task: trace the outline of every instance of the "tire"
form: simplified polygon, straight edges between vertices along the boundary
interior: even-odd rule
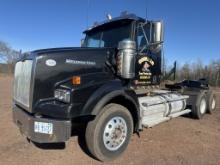
[[[213,91],[211,89],[209,92],[208,90],[207,97],[207,104],[208,104],[207,108],[207,112],[210,114],[212,114],[216,109],[216,97]]]
[[[131,115],[129,111],[124,107],[120,105],[111,103],[111,104],[106,105],[96,117],[94,120],[89,122],[87,126],[85,136],[86,142],[88,149],[92,155],[96,158],[101,161],[107,161],[115,159],[123,153],[127,147],[129,143],[131,136],[133,132],[133,120]]]
[[[201,119],[205,114],[207,110],[207,101],[206,97],[207,98],[205,94],[205,92],[202,92],[198,94],[195,105],[192,106],[192,113],[191,113],[193,118],[197,119]]]

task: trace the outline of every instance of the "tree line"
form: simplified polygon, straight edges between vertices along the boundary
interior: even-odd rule
[[[182,65],[178,65],[178,61],[177,63],[176,72],[176,80],[174,81],[181,81],[186,79],[193,80],[198,80],[202,78],[208,79],[207,80],[211,86],[220,86],[220,59],[211,61],[211,62],[207,64],[203,64],[201,60],[198,59],[196,62],[188,63],[187,61],[186,63]],[[171,76],[167,79],[172,80],[173,80],[172,76]],[[168,72],[167,70],[171,70],[172,69],[167,69],[165,74],[169,73]],[[167,68],[172,68],[171,66]]]
[[[15,59],[18,59],[20,57],[21,53],[21,51],[14,50],[14,49],[9,46],[6,42],[0,41],[0,54],[4,56],[4,59],[6,59],[7,64],[11,64],[17,60]]]
[[[5,62],[7,64],[7,68],[5,68],[1,67],[2,70],[0,70],[1,73],[3,69],[8,71],[5,72],[9,73],[13,73],[14,68],[14,64],[17,59],[21,56],[21,51],[14,50],[14,49],[9,46],[11,45],[9,45],[5,42],[4,41],[0,41],[0,56],[1,60]]]

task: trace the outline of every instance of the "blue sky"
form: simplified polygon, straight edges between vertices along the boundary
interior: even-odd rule
[[[88,24],[91,25],[96,21],[101,21],[105,19],[106,13],[111,13],[112,16],[119,16],[120,12],[126,10],[140,16],[145,17],[146,5],[148,12],[147,17],[154,20],[163,20],[165,24],[165,37],[164,50],[166,58],[170,64],[175,60],[179,60],[179,63],[192,62],[200,59],[205,63],[212,61],[210,60],[220,59],[220,31],[220,0],[89,0],[90,2],[88,13],[89,17]],[[80,39],[83,38],[82,31],[86,29],[87,25],[87,4],[88,0],[80,0],[76,1],[72,0],[0,0],[0,40],[6,41],[12,47],[18,50],[28,51],[43,48],[69,46],[80,46]]]

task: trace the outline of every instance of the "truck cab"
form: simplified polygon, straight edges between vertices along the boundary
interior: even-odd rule
[[[179,116],[193,112],[195,117],[200,118],[208,111],[212,112],[216,107],[212,105],[216,98],[213,93],[199,87],[193,92],[197,94],[185,93],[178,89],[184,86],[180,84],[164,89],[160,89],[161,73],[161,59],[163,39],[163,23],[160,21],[149,21],[132,14],[124,15],[95,24],[94,26],[84,31],[85,37],[83,44],[79,47],[54,48],[38,50],[27,53],[20,59],[16,62],[14,77],[13,116],[13,121],[18,127],[21,133],[25,135],[29,140],[39,143],[49,143],[66,142],[71,136],[74,124],[80,122],[86,124],[85,136],[87,147],[93,156],[102,161],[111,160],[119,156],[126,148],[133,133],[138,132],[145,127],[150,127]],[[190,99],[191,98],[195,99],[196,103]]]
[[[141,68],[144,64],[143,63],[147,63],[150,71],[152,76],[148,76],[148,82],[145,78],[140,85],[155,85],[160,83],[161,67],[161,55],[163,39],[163,23],[160,21],[147,21],[142,18],[136,16],[132,14],[126,15],[102,22],[103,23],[97,23],[91,28],[83,32],[87,35],[86,36],[84,42],[82,46],[92,48],[103,48],[105,47],[118,48],[120,40],[121,41],[129,40],[134,42],[135,46],[136,54],[135,59],[135,66],[134,71],[139,72]],[[136,61],[137,61],[145,56],[145,61],[140,64]],[[138,79],[138,76],[135,76],[135,78]],[[136,72],[135,75],[139,75]]]

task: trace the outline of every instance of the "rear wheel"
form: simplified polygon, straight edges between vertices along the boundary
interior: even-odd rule
[[[206,96],[204,92],[203,92],[199,94],[198,94],[195,105],[192,107],[192,117],[197,119],[201,119],[205,114],[207,110],[207,103]]]
[[[212,90],[208,92],[207,97],[207,104],[208,102],[207,112],[211,114],[216,110],[216,97],[213,91]]]
[[[129,111],[124,107],[120,105],[116,104],[108,104],[108,105],[104,107],[100,113],[96,116],[95,120],[92,121],[88,123],[88,125],[86,129],[86,140],[87,146],[92,155],[98,159],[102,161],[111,160],[117,157],[122,154],[127,147],[128,144],[130,140],[130,138],[133,132],[133,120],[131,115]]]

